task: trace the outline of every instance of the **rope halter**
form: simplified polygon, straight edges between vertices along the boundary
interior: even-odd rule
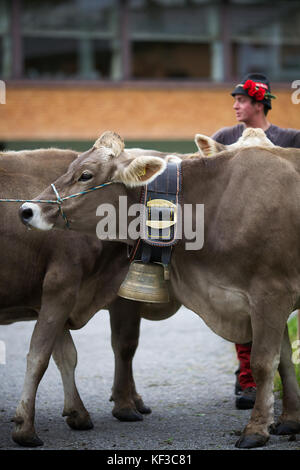
[[[63,201],[83,195],[93,191],[104,187],[113,183],[114,182],[108,182],[93,187],[88,189],[68,196],[62,197],[60,196],[58,190],[52,182],[51,186],[56,196],[56,200],[34,199],[35,200],[23,199],[10,199],[6,198],[0,199],[0,202],[12,202],[27,203],[25,202],[36,203],[57,204],[59,208],[60,213],[65,222],[67,228],[70,228],[70,225],[65,213],[64,212],[62,206]]]
[[[59,208],[59,211],[63,218],[68,229],[70,228],[70,225],[68,220],[63,210],[62,205],[63,201],[80,196],[101,188],[110,184],[112,184],[112,182],[107,182],[88,189],[84,191],[67,196],[63,197],[60,197],[59,193],[53,182],[51,186],[55,194],[57,199],[53,202],[57,204]]]

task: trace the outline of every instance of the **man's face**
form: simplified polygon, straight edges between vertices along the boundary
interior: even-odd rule
[[[234,99],[235,99],[233,107],[234,111],[235,109],[236,117],[237,121],[244,122],[252,121],[256,116],[262,112],[263,107],[261,103],[253,103],[250,97],[243,95],[235,95]]]

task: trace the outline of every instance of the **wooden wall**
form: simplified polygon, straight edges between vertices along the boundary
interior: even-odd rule
[[[231,88],[174,88],[170,89],[149,87],[141,88],[102,88],[51,86],[34,87],[18,85],[19,86],[8,86],[5,105],[0,104],[0,140],[81,140],[94,139],[106,130],[114,130],[124,138],[133,140],[192,139],[195,133],[199,132],[210,135],[221,127],[236,124],[232,107],[233,99],[230,95]],[[273,103],[273,109],[268,115],[271,122],[283,127],[300,128],[300,106],[291,102],[292,89],[285,88],[277,90],[275,86],[273,91],[278,97]]]

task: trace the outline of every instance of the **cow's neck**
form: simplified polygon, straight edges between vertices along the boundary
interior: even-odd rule
[[[113,204],[116,210],[116,227],[117,239],[112,238],[111,240],[123,243],[132,246],[136,243],[136,239],[131,238],[128,230],[131,223],[135,221],[140,214],[139,212],[135,213],[135,206],[141,204],[142,186],[131,188],[129,188],[124,185],[120,185],[121,191],[117,191]]]
[[[223,192],[222,187],[224,188],[224,182],[227,173],[224,169],[232,156],[229,152],[223,152],[220,157],[193,159],[182,161],[182,193],[180,199],[182,204],[205,204],[205,216],[213,213],[216,209]],[[141,204],[141,187],[126,188],[127,204],[128,208],[135,204]],[[128,237],[124,242],[130,245],[134,245],[135,241]],[[128,226],[136,217],[134,216],[128,216]]]
[[[213,200],[217,204],[222,194],[222,187],[227,176],[228,161],[234,156],[228,152],[223,152],[219,157],[194,159],[188,160],[182,162],[183,189],[182,194],[182,202],[185,204],[211,204]]]

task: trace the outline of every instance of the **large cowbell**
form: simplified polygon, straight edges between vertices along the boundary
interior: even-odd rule
[[[124,298],[132,300],[153,303],[165,303],[169,302],[169,295],[168,282],[164,278],[164,270],[163,266],[157,263],[148,263],[146,264],[135,260],[130,266],[128,273],[119,290],[118,295]]]
[[[146,218],[141,221],[143,237],[139,241],[133,255],[133,261],[130,266],[128,273],[119,290],[118,295],[127,299],[145,302],[156,303],[165,303],[169,302],[169,265],[172,247],[177,241],[176,236],[177,230],[177,208],[181,183],[181,178],[180,163],[168,163],[166,170],[147,186],[143,190],[142,200],[146,208],[145,214]]]

